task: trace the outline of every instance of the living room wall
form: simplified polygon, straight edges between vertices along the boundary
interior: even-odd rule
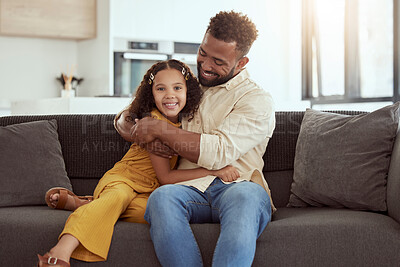
[[[52,97],[56,97],[60,95],[60,84],[56,81],[56,77],[63,71],[70,67],[77,62],[77,42],[71,41],[37,38],[10,37],[0,36],[0,108],[6,108],[10,101],[20,99],[35,99]]]
[[[222,10],[234,10],[246,14],[254,21],[259,31],[259,37],[255,42],[249,54],[250,61],[247,67],[251,73],[251,77],[265,89],[271,92],[275,100],[277,109],[284,110],[303,110],[310,105],[308,101],[301,101],[301,0],[250,0],[246,1],[234,0],[207,0],[191,4],[195,1],[179,0],[159,1],[159,2],[120,0],[112,2],[112,20],[111,31],[115,37],[135,38],[146,40],[168,40],[194,42],[201,42],[210,18]],[[129,17],[142,23],[127,23]]]
[[[112,38],[117,37],[128,37],[133,39],[172,40],[177,41],[200,42],[210,18],[221,10],[232,10],[244,12],[256,23],[260,34],[249,55],[251,60],[248,67],[254,80],[273,95],[278,110],[303,110],[309,103],[300,101],[301,69],[301,16],[301,1],[291,0],[250,0],[246,2],[226,0],[217,1],[207,0],[195,5],[185,0],[176,0],[151,2],[134,0],[98,0],[97,5],[97,39],[82,41],[0,36],[0,116],[8,111],[11,101],[59,97],[61,87],[55,79],[62,72],[69,72],[71,65],[77,65],[76,75],[85,79],[78,91],[78,96],[92,96],[109,94],[112,90]]]

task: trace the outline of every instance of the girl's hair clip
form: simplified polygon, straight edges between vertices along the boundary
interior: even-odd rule
[[[184,76],[185,80],[188,80],[189,78],[189,71],[186,72],[186,71],[184,67],[182,69],[182,75]],[[185,74],[186,73],[186,76]]]
[[[150,77],[148,83],[149,81],[150,86],[151,85],[154,79],[154,75],[151,73],[150,72]]]

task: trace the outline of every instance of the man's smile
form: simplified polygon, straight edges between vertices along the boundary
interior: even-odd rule
[[[202,77],[206,78],[206,79],[218,77],[219,75],[213,72],[206,71],[202,69],[201,68],[201,73]]]

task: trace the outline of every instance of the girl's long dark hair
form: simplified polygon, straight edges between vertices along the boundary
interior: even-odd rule
[[[137,118],[140,119],[144,117],[149,116],[151,111],[156,108],[154,97],[152,92],[153,80],[159,71],[167,69],[175,69],[181,72],[183,68],[185,73],[183,75],[185,79],[187,88],[187,95],[186,104],[179,114],[179,118],[188,117],[190,122],[198,108],[202,96],[202,92],[198,81],[188,66],[182,62],[177,60],[171,59],[172,60],[162,61],[155,64],[146,72],[136,92],[136,95],[129,108],[130,114],[133,119]],[[153,79],[150,79],[151,75],[153,75]]]

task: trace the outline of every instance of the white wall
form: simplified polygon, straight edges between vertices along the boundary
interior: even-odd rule
[[[74,41],[56,40],[52,39],[34,38],[12,37],[0,36],[0,103],[3,107],[7,106],[10,101],[25,99],[38,99],[48,97],[55,97],[60,96],[61,84],[55,79],[63,72],[69,71],[72,65],[76,65],[77,61],[77,43]]]
[[[108,95],[112,94],[113,78],[112,74],[113,70],[112,43],[112,35],[110,26],[111,22],[110,0],[97,0],[97,35],[95,39],[87,40],[78,42],[78,60],[79,74],[85,79],[78,91],[78,96],[89,96]]]
[[[72,66],[74,66],[74,76],[81,77],[85,79],[78,90],[77,96],[92,96],[104,94],[109,95],[111,82],[110,71],[112,67],[111,61],[112,57],[111,53],[109,21],[110,7],[109,0],[97,0],[97,38],[91,40],[81,41],[59,39],[39,38],[0,36],[0,116],[9,114],[10,102],[15,101],[60,97],[62,86],[56,79],[62,72],[69,74]]]
[[[278,110],[303,110],[306,105],[300,101],[301,63],[301,5],[299,0],[217,0],[205,0],[201,2],[190,0],[149,1],[135,0],[97,0],[97,38],[85,41],[62,40],[0,36],[0,115],[10,102],[15,100],[47,98],[60,96],[61,85],[54,79],[62,72],[69,72],[71,65],[77,65],[76,75],[85,79],[78,91],[78,96],[92,96],[110,94],[113,84],[112,59],[113,37],[125,37],[134,39],[167,40],[195,42],[201,42],[210,18],[221,10],[233,10],[245,13],[256,23],[260,35],[249,54],[250,61],[248,67],[253,79],[273,95]]]
[[[221,0],[217,1],[213,0],[194,1],[177,0],[161,1],[156,3],[149,1],[116,0],[112,2],[113,8],[113,21],[112,30],[114,37],[129,38],[143,40],[169,40],[193,42],[201,42],[210,18],[222,10],[234,10],[247,14],[256,25],[259,31],[259,37],[255,42],[249,54],[250,61],[247,66],[253,79],[274,96],[277,110],[302,110],[309,106],[309,102],[301,102],[301,0],[253,0],[243,1]]]

